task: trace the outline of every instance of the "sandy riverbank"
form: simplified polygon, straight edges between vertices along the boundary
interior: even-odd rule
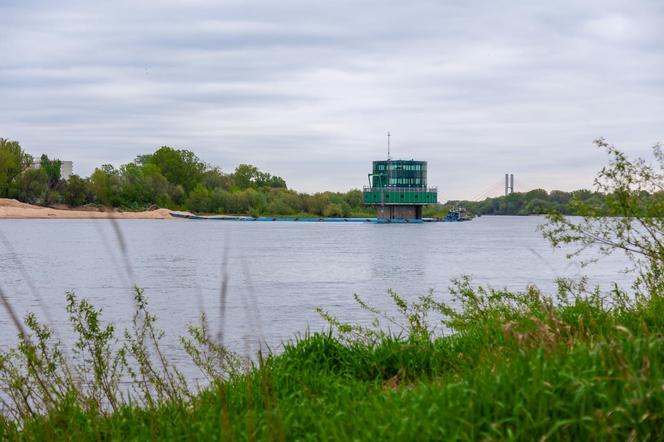
[[[170,216],[171,210],[167,209],[158,209],[140,212],[115,211],[101,211],[93,208],[87,209],[59,209],[37,206],[23,203],[13,199],[0,198],[0,219],[106,219],[110,218],[121,219],[177,219]],[[186,212],[174,212],[177,213],[188,213]]]

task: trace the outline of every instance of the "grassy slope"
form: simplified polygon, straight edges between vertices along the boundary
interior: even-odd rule
[[[371,440],[475,440],[479,439],[552,440],[661,440],[664,436],[664,300],[656,298],[606,311],[599,299],[577,300],[556,310],[539,299],[523,298],[509,305],[505,302],[468,310],[456,320],[457,334],[430,340],[425,334],[414,334],[408,339],[385,337],[373,342],[359,339],[350,342],[329,334],[314,334],[288,346],[282,354],[268,356],[249,373],[237,375],[198,394],[192,404],[163,404],[154,410],[128,406],[114,415],[102,416],[63,404],[47,418],[32,419],[21,434],[9,423],[2,424],[2,438],[53,439],[146,439]]]

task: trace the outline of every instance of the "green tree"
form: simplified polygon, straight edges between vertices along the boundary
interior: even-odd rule
[[[31,156],[24,152],[18,142],[0,138],[0,197],[13,197],[17,196],[18,190],[18,185],[17,181],[19,177],[24,171],[30,167],[33,161]]]
[[[328,203],[330,204],[326,205],[322,212],[322,215],[326,217],[342,217],[343,215],[343,211],[339,204],[333,203]]]
[[[147,190],[149,197],[146,202],[156,203],[162,206],[168,205],[167,202],[173,201],[174,197],[177,197],[176,193],[172,190],[173,186],[168,181],[161,173],[158,167],[152,164],[147,164],[142,169],[142,182]]]
[[[216,188],[210,191],[210,211],[217,213],[228,213],[230,208],[231,202],[231,193],[221,188]]]
[[[57,159],[52,160],[48,158],[48,156],[42,153],[40,160],[40,168],[46,173],[48,180],[48,184],[49,190],[54,190],[59,183],[61,179],[61,168],[62,162]]]
[[[232,178],[228,175],[223,173],[217,166],[206,171],[203,175],[202,179],[202,183],[205,187],[209,189],[213,189],[220,188],[226,190],[230,190],[232,186],[233,182]]]
[[[247,164],[239,164],[236,168],[233,174],[233,182],[236,187],[241,190],[248,189],[253,185],[258,173],[258,170],[255,166]]]
[[[349,191],[345,194],[344,198],[351,208],[356,209],[363,207],[363,196],[362,191],[356,189]]]
[[[286,183],[284,179],[280,177],[272,175],[266,172],[261,172],[256,169],[253,177],[251,181],[254,187],[263,188],[287,188]]]
[[[95,169],[90,178],[91,188],[94,194],[96,201],[101,204],[111,206],[116,206],[121,204],[120,193],[121,187],[120,172],[111,165],[107,164]]]
[[[46,204],[48,191],[48,178],[46,172],[40,168],[30,168],[20,175],[17,185],[17,195],[18,199],[24,202],[32,204]]]
[[[269,203],[267,207],[267,211],[269,214],[280,215],[290,215],[295,213],[295,211],[285,200],[281,198],[277,198]]]
[[[271,188],[267,194],[268,205],[266,209],[267,213],[278,215],[291,215],[305,210],[301,203],[302,199],[296,192],[287,190],[283,188]]]
[[[521,210],[520,214],[525,215],[529,215],[531,214],[536,215],[547,214],[551,212],[552,208],[550,203],[544,199],[538,198],[534,198],[526,203]]]
[[[274,188],[287,188],[287,186],[286,181],[282,178],[278,176],[271,176],[271,177],[269,181],[269,187]]]
[[[309,198],[307,202],[307,212],[318,215],[324,215],[325,208],[331,203],[329,193],[316,193]]]
[[[579,193],[575,194],[574,209],[584,217],[581,223],[560,214],[552,214],[549,218],[549,223],[542,228],[544,235],[556,247],[566,244],[576,245],[575,256],[590,248],[607,255],[620,251],[624,252],[631,260],[638,275],[636,286],[655,294],[664,295],[664,153],[659,145],[653,146],[654,163],[650,163],[641,158],[631,160],[622,152],[602,139],[595,140],[597,146],[607,151],[610,163],[599,172],[594,182],[596,192],[605,195],[599,207],[579,198]]]
[[[563,205],[568,204],[571,197],[571,194],[567,192],[563,192],[558,190],[554,190],[550,192],[549,196],[549,200],[557,204],[561,204]]]
[[[539,199],[543,201],[547,201],[549,197],[549,196],[546,190],[542,189],[534,189],[532,190],[527,192],[522,196],[524,197],[526,201],[531,201],[535,199]]]
[[[170,199],[169,190],[169,184],[156,165],[149,163],[143,166],[134,163],[130,163],[120,167],[119,172],[120,186],[120,198],[123,205],[131,207],[139,208],[154,204],[159,201],[167,201]]]
[[[186,193],[190,192],[201,180],[206,169],[206,165],[191,151],[184,149],[177,149],[167,146],[163,146],[152,154],[138,157],[135,161],[140,165],[153,164],[158,167],[162,175],[171,183],[175,185],[180,185]]]
[[[63,197],[64,202],[70,206],[81,206],[92,201],[93,195],[88,181],[76,175],[71,175],[64,186]]]
[[[193,212],[204,213],[208,213],[212,211],[212,200],[210,196],[210,191],[201,184],[198,184],[189,194],[186,200],[185,205],[187,209]]]
[[[293,191],[282,188],[270,188],[267,194],[268,205],[267,212],[282,215],[292,214],[306,211],[306,206],[305,199],[308,195],[300,195]]]

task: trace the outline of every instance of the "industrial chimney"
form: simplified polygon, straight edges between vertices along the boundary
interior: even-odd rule
[[[509,195],[509,194],[514,192],[514,176],[515,175],[506,173],[505,176],[505,196]]]

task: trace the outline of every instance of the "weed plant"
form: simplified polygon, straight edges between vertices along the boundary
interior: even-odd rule
[[[616,287],[608,295],[587,288],[584,282],[560,281],[558,294],[549,298],[534,287],[518,293],[473,286],[467,277],[454,282],[451,303],[443,303],[430,293],[410,303],[394,292],[388,292],[397,307],[396,316],[381,312],[358,300],[377,317],[370,327],[346,323],[321,310],[330,325],[329,332],[309,334],[285,345],[283,352],[259,355],[258,362],[248,364],[212,339],[204,316],[182,341],[186,351],[211,382],[203,388],[193,389],[159,349],[161,335],[141,290],[136,289],[136,311],[132,328],[118,338],[112,325],[103,323],[100,311],[69,293],[67,309],[78,338],[70,355],[64,352],[49,329],[28,314],[18,346],[0,355],[0,380],[5,411],[0,426],[2,439],[108,439],[361,440],[656,440],[664,438],[664,299],[659,296],[628,296]],[[391,324],[393,332],[386,332],[385,323]]]

